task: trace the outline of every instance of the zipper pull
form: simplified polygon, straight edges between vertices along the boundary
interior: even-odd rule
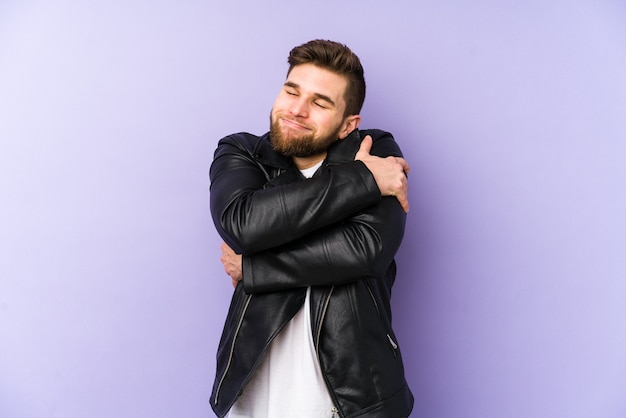
[[[389,334],[387,334],[387,336],[388,340],[394,351],[394,357],[398,356],[397,355],[398,346]]]
[[[332,414],[332,418],[340,418],[339,411],[336,407],[333,407],[331,410]]]

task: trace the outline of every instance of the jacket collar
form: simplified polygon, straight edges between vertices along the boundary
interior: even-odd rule
[[[361,140],[360,131],[356,129],[347,136],[347,137],[342,140],[338,140],[329,147],[325,164],[338,164],[353,161],[356,154],[360,148]]]

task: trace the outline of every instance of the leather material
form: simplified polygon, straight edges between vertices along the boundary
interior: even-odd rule
[[[267,133],[261,137],[245,133],[228,136],[219,142],[211,168],[211,212],[218,232],[228,245],[243,256],[243,280],[235,289],[218,349],[216,377],[211,398],[212,407],[218,416],[224,417],[251,377],[273,339],[303,305],[307,285],[311,287],[311,312],[313,337],[321,368],[332,398],[342,417],[407,417],[412,409],[413,397],[406,383],[400,350],[391,326],[390,295],[396,272],[393,258],[402,240],[406,216],[395,197],[382,197],[371,173],[361,161],[353,161],[363,136],[370,134],[374,141],[371,153],[381,157],[402,155],[391,134],[379,130],[355,131],[330,147],[325,162],[311,179],[305,179],[291,161],[273,150]]]

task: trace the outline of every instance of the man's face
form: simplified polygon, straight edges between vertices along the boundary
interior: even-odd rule
[[[275,100],[270,117],[270,137],[273,147],[279,152],[290,157],[306,158],[325,155],[327,148],[338,139],[343,139],[358,126],[360,119],[356,114],[344,118],[345,105],[344,95],[347,85],[347,80],[343,77],[330,71],[311,64],[302,64],[292,68],[283,87]]]

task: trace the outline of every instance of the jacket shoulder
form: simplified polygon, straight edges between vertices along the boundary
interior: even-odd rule
[[[272,146],[269,137],[269,132],[259,136],[245,132],[238,133],[229,135],[219,140],[218,145],[215,151],[214,160],[221,156],[237,154],[239,156],[244,156],[254,161],[258,164],[267,165],[280,168],[287,168],[292,164],[291,160],[275,151]]]
[[[236,154],[240,156],[246,156],[259,162],[264,162],[268,157],[270,162],[278,158],[273,150],[269,141],[269,133],[259,136],[245,132],[242,132],[229,135],[219,140],[214,155],[214,159],[221,156]]]
[[[252,151],[258,147],[262,137],[246,132],[241,132],[239,133],[235,133],[224,137],[218,141],[218,148],[223,145],[230,145]]]
[[[387,131],[379,129],[362,129],[364,130],[360,130],[360,137],[364,137],[367,135],[373,136],[372,137],[374,141],[381,139],[385,137],[389,137],[393,138],[392,134]]]
[[[391,133],[378,129],[366,129],[364,130],[360,130],[361,139],[370,134],[373,141],[371,153],[373,155],[384,157],[390,156],[403,157],[402,151]]]

